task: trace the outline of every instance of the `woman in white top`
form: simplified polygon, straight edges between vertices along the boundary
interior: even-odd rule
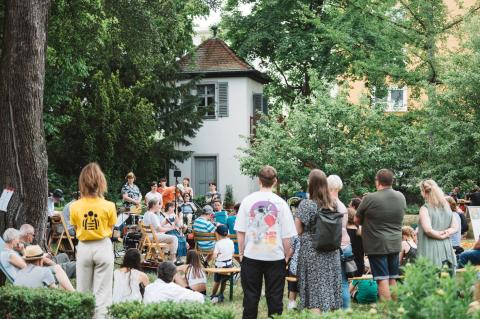
[[[206,288],[207,278],[205,273],[201,264],[200,256],[198,254],[195,250],[189,250],[186,257],[186,264],[177,267],[177,271],[182,272],[183,276],[177,273],[174,278],[175,283],[181,286],[191,290],[199,292],[206,295]]]
[[[138,270],[140,268],[141,256],[139,251],[134,248],[130,248],[125,254],[121,267],[114,271],[113,299],[113,303],[117,303],[131,301],[142,301],[144,288],[149,284],[148,276],[144,273]]]

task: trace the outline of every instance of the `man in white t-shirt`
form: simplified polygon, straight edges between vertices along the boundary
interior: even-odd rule
[[[159,241],[159,242],[168,244],[170,253],[170,259],[174,261],[176,260],[176,255],[178,247],[178,240],[177,236],[165,234],[165,232],[175,229],[172,225],[162,225],[161,217],[157,214],[160,212],[161,206],[159,199],[151,199],[148,203],[148,211],[144,214],[143,218],[143,222],[145,226],[153,225],[154,230],[156,231],[156,235]]]
[[[243,319],[257,318],[258,310],[258,304],[261,294],[263,278],[265,278],[265,289],[268,308],[268,316],[271,317],[276,314],[281,314],[283,309],[283,296],[287,261],[290,257],[290,238],[297,234],[292,214],[288,205],[282,198],[271,191],[277,181],[277,173],[274,167],[266,166],[259,171],[259,178],[260,190],[251,194],[242,200],[234,227],[237,232],[241,262],[241,277],[244,294],[243,305]]]
[[[157,199],[160,203],[160,207],[162,207],[162,195],[157,191],[158,187],[158,185],[156,181],[154,181],[150,183],[151,189],[151,191],[146,194],[145,197],[145,202],[148,208],[148,204],[151,199]]]

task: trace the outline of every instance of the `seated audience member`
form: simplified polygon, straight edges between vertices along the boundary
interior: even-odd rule
[[[215,246],[213,254],[213,258],[215,258],[215,268],[233,268],[233,263],[234,245],[232,240],[228,236],[228,229],[226,225],[219,225],[216,229],[216,236],[217,240]],[[214,275],[214,284],[212,290],[212,302],[222,302],[224,298],[223,294],[226,286],[226,282],[230,277],[232,275],[223,275],[216,273]],[[219,286],[220,289],[218,296],[217,293]]]
[[[150,200],[148,204],[148,208],[147,212],[143,215],[143,222],[146,227],[152,225],[156,233],[159,242],[169,244],[170,258],[171,260],[175,261],[178,247],[178,240],[176,236],[172,235],[166,234],[166,232],[173,230],[175,227],[169,224],[165,225],[162,222],[164,218],[161,216],[159,214],[161,208],[160,203],[162,202],[155,198]]]
[[[51,270],[47,267],[43,267],[44,253],[39,245],[31,245],[27,247],[26,246],[23,258],[26,263],[25,267],[17,271],[14,283],[15,286],[19,286],[31,288],[43,288],[41,287],[57,288],[54,277]]]
[[[181,302],[188,301],[203,303],[204,301],[204,296],[200,293],[185,288],[173,282],[173,280],[177,271],[176,266],[171,262],[161,262],[158,267],[157,272],[158,279],[154,282],[145,288],[144,303],[155,303],[165,301]]]
[[[113,303],[116,303],[132,301],[141,301],[143,298],[143,292],[145,288],[149,283],[148,276],[140,270],[141,256],[139,250],[134,248],[132,248],[127,250],[120,268],[114,271],[113,298]]]
[[[15,280],[18,272],[27,266],[25,260],[21,257],[20,253],[24,248],[20,241],[20,232],[13,228],[8,228],[3,235],[3,239],[5,242],[4,250],[0,254],[0,262],[9,275]],[[58,265],[53,265],[45,268],[49,268],[59,283],[60,287],[68,291],[74,291],[74,289],[63,269]],[[42,260],[45,256],[42,253]]]
[[[202,293],[204,295],[206,295],[206,291],[207,277],[205,273],[201,264],[201,260],[199,254],[194,250],[187,251],[186,264],[177,267],[177,271],[182,272],[184,276],[177,274],[174,279],[175,283],[176,283],[185,288]]]
[[[187,218],[187,225],[190,226],[192,222],[193,218],[193,214],[197,211],[197,208],[195,204],[191,201],[191,197],[189,193],[187,193],[183,195],[184,202],[179,206],[183,216]]]
[[[65,272],[69,278],[75,278],[76,274],[76,262],[70,260],[67,254],[63,253],[60,253],[55,256],[46,255],[43,261],[43,265],[48,266],[53,266],[56,264],[60,265]],[[20,241],[24,248],[32,244],[35,236],[35,230],[33,226],[29,224],[24,224],[19,228],[20,234]],[[21,255],[24,251],[20,251]]]
[[[456,232],[452,234],[450,238],[453,247],[458,260],[458,257],[464,250],[461,246],[462,231],[461,230],[462,220],[460,215],[464,214],[457,211],[457,205],[455,201],[455,199],[450,196],[446,196],[445,198],[450,206],[451,209],[453,214],[453,218],[455,219],[457,225],[461,225],[460,226]]]
[[[214,218],[216,224],[221,224],[225,225],[227,224],[228,214],[223,208],[223,206],[221,200],[217,199],[213,201],[214,217]]]
[[[236,203],[234,206],[233,211],[229,212],[229,216],[228,216],[226,225],[227,225],[229,232],[230,235],[236,235],[236,230],[235,232],[234,227],[239,209],[240,205],[240,203]],[[234,242],[235,251],[235,255],[239,253],[238,245],[238,241],[236,242]]]
[[[470,201],[470,206],[480,206],[480,187],[476,186],[475,186],[474,190],[470,193],[469,197]]]
[[[51,217],[55,212],[55,203],[57,203],[61,201],[63,201],[63,191],[60,189],[55,189],[50,195],[47,200],[48,217]]]
[[[473,265],[480,265],[480,237],[475,243],[475,244],[472,250],[469,250],[465,251],[458,256],[458,268],[462,268],[466,266],[469,262]]]
[[[204,206],[202,211],[202,215],[197,218],[194,222],[192,228],[196,232],[214,233],[215,227],[210,221],[211,215],[213,211],[212,207],[208,205]],[[199,249],[204,250],[213,250],[215,244],[214,241],[203,241],[197,243]]]
[[[360,234],[359,226],[355,225],[354,220],[356,213],[356,209],[355,211],[354,207],[351,202],[347,210],[348,214],[347,228],[347,232],[350,238],[352,247],[352,251],[354,256],[354,260],[357,268],[356,276],[362,276],[365,270],[364,263],[364,251],[363,247],[362,238]]]
[[[67,227],[67,230],[70,236],[75,236],[75,231],[74,227],[70,224],[70,206],[73,202],[77,201],[80,197],[80,192],[77,191],[72,194],[73,200],[68,203],[65,206],[63,210],[63,215],[64,221]]]
[[[412,227],[408,226],[402,226],[402,243],[400,255],[400,265],[404,266],[408,263],[412,263],[415,262],[417,251],[416,236],[415,231]]]
[[[162,199],[162,195],[156,190],[158,190],[158,186],[156,181],[153,181],[150,183],[151,191],[146,194],[145,197],[145,203],[148,208],[148,204],[151,199],[157,199],[159,202],[161,207],[163,207]]]
[[[221,200],[221,195],[217,190],[217,184],[214,182],[210,182],[208,186],[209,186],[209,193],[208,191],[205,197],[205,203],[208,205],[213,205],[214,200],[218,199]]]
[[[377,302],[378,298],[378,289],[376,281],[372,279],[364,279],[362,280],[353,280],[350,285],[350,294],[353,301],[362,304],[366,304],[373,303]],[[369,273],[370,271],[368,265],[365,265],[366,272]]]
[[[465,216],[465,213],[455,201],[452,197],[448,196],[447,195],[446,199],[453,213],[454,217],[457,220],[457,224],[460,225],[460,236],[461,238],[465,238],[467,234],[468,230],[468,222]],[[465,202],[462,198],[460,201],[464,203]],[[456,253],[458,254],[462,252],[460,252],[456,250]]]

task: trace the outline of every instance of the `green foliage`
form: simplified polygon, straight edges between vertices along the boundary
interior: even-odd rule
[[[235,203],[233,196],[233,186],[231,185],[226,185],[225,192],[224,203],[223,203],[225,208],[234,208],[232,207],[236,204]]]
[[[139,319],[183,319],[187,318],[192,319],[233,319],[234,315],[231,309],[220,308],[208,303],[204,304],[192,303],[180,303],[166,302],[151,304],[144,304],[136,302],[132,302],[128,303],[113,304],[109,309],[109,313],[116,319],[128,319],[132,318]]]
[[[244,150],[245,156],[241,158],[241,168],[247,175],[254,176],[261,166],[269,164],[277,168],[282,194],[291,194],[301,189],[306,189],[306,178],[311,168],[320,168],[328,174],[338,174],[344,181],[344,190],[341,194],[347,202],[354,195],[359,195],[374,190],[374,176],[378,169],[388,167],[394,170],[397,176],[397,188],[407,189],[411,180],[405,176],[415,175],[415,162],[411,155],[415,150],[410,150],[414,136],[414,113],[401,117],[384,114],[383,110],[350,104],[343,96],[335,99],[321,91],[317,91],[317,98],[296,103],[286,117],[279,111],[274,111],[256,127],[256,136],[250,148]]]
[[[19,287],[8,285],[0,288],[0,317],[13,319],[36,318],[83,319],[93,317],[95,306],[95,301],[93,295],[75,292],[68,292],[58,289],[49,289],[45,288],[33,289]]]
[[[280,316],[276,316],[273,318],[280,319],[314,319],[318,318],[329,319],[342,319],[346,318],[357,319],[378,319],[383,318],[377,314],[374,307],[372,311],[354,310],[350,309],[346,310],[340,310],[332,312],[323,313],[320,316],[309,311],[305,310],[300,312],[294,311],[285,312]]]
[[[470,268],[465,272],[452,277],[447,270],[441,270],[425,259],[418,259],[413,266],[410,264],[405,267],[405,278],[402,284],[400,284],[396,290],[398,301],[387,304],[385,310],[388,314],[388,318],[414,318],[418,319],[425,318],[466,318],[468,307],[473,300],[472,288],[478,278],[474,269]],[[474,318],[480,318],[479,314]]]
[[[185,159],[191,154],[186,151],[178,151],[178,145],[188,145],[188,139],[194,137],[202,123],[203,111],[196,111],[197,99],[189,94],[192,84],[176,85],[180,77],[176,60],[192,47],[193,17],[208,14],[208,3],[201,0],[190,0],[146,1],[142,0],[126,1],[73,0],[75,1],[53,1],[49,26],[44,113],[50,168],[51,185],[67,189],[76,189],[74,181],[83,165],[91,161],[98,161],[109,177],[110,191],[115,197],[127,171],[134,170],[139,180],[141,188],[146,187],[148,182],[167,175],[172,162]]]

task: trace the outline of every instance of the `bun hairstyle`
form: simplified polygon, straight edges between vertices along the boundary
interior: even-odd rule
[[[445,196],[442,190],[434,180],[428,179],[430,180],[425,180],[421,182],[419,186],[421,191],[422,195],[427,203],[431,206],[437,208],[441,208],[446,207],[450,208],[445,198]]]

